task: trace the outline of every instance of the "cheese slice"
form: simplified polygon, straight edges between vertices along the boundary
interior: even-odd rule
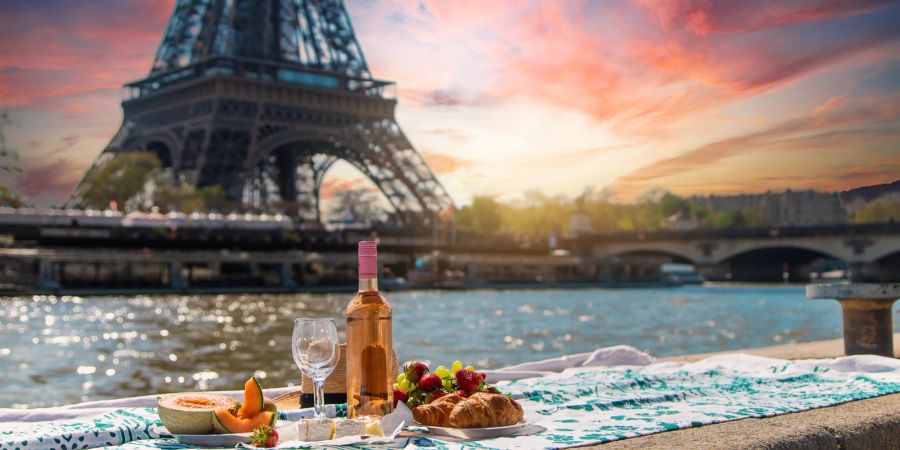
[[[348,436],[358,436],[366,434],[366,424],[364,420],[356,419],[345,419],[343,420],[338,420],[334,422],[335,427],[334,430],[334,438],[338,438]]]
[[[376,417],[371,417],[367,419],[365,434],[372,436],[384,436],[384,433],[381,419]]]
[[[328,440],[332,439],[333,421],[330,419],[303,419],[298,424],[299,438],[304,441],[312,442]]]

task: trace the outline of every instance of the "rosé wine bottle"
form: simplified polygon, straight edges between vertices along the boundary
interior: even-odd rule
[[[345,310],[347,343],[346,352],[348,417],[352,418],[362,416],[382,416],[392,411],[391,366],[393,360],[392,337],[392,311],[387,299],[379,293],[377,281],[377,250],[375,241],[361,241],[358,245],[359,273],[359,290]]]

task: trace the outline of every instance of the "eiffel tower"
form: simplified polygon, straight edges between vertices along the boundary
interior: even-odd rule
[[[266,211],[282,210],[307,222],[320,222],[319,200],[324,174],[338,159],[349,162],[376,185],[393,207],[395,220],[405,224],[427,223],[454,203],[400,128],[393,114],[398,101],[390,95],[395,83],[372,78],[342,0],[177,0],[148,77],[126,84],[123,125],[89,170],[93,170],[120,151],[152,151],[176,176],[198,186],[222,185],[229,199],[248,207]],[[69,203],[79,205],[79,187]]]

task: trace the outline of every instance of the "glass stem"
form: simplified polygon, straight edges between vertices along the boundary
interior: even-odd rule
[[[326,418],[324,407],[324,380],[318,381],[314,381],[314,398],[315,418]]]

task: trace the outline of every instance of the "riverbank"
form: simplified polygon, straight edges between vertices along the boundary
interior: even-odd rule
[[[845,450],[896,449],[900,447],[900,393],[880,397],[762,419],[745,419],[639,437],[588,448],[600,448],[605,450],[631,448],[654,449],[709,449],[713,448],[786,450],[791,449],[838,449]],[[840,338],[811,342],[747,349],[737,352],[766,357],[786,359],[813,359],[843,356],[843,342]],[[732,351],[686,355],[664,358],[660,361],[691,362]],[[900,333],[895,333],[894,338],[895,357],[900,357]]]

